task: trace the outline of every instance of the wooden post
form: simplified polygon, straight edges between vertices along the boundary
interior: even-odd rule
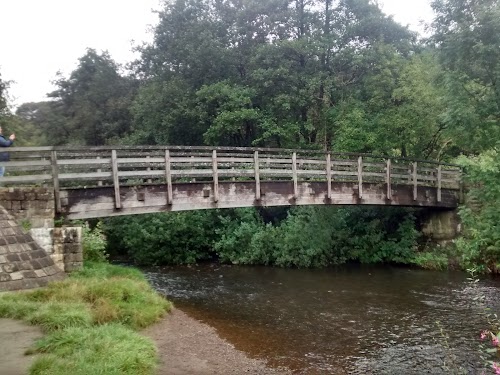
[[[390,159],[387,159],[386,172],[386,177],[387,191],[386,195],[388,200],[392,200],[391,178],[391,168],[392,168]]]
[[[165,150],[165,176],[167,187],[167,205],[172,205],[173,199],[172,179],[171,176],[171,163],[169,150]]]
[[[292,156],[292,167],[293,187],[293,191],[294,191],[293,195],[296,200],[298,196],[298,185],[297,168],[297,164],[296,166],[297,160],[297,155],[295,151]]]
[[[363,163],[361,155],[358,159],[358,195],[359,199],[362,199],[363,195],[362,186],[362,179]]]
[[[112,169],[113,181],[115,197],[115,208],[120,210],[121,206],[120,187],[119,183],[118,168],[117,155],[116,150],[112,150]]]
[[[413,181],[413,200],[417,200],[417,191],[418,187],[417,172],[417,162],[414,162],[413,165],[412,177]]]
[[[150,163],[151,162],[147,161],[147,170],[148,172],[151,171]],[[152,179],[150,177],[149,179],[148,177],[147,182],[151,184],[152,183]],[[147,154],[146,159],[150,159],[150,155],[148,155]]]
[[[55,150],[51,152],[51,161],[52,173],[53,183],[55,202],[56,213],[60,213],[61,211],[60,187],[59,182],[59,175],[57,161],[57,153]]]
[[[331,200],[332,192],[332,185],[331,166],[331,154],[329,153],[327,155],[326,162],[326,166],[327,186],[327,199],[330,200]]]
[[[103,185],[103,181],[99,179],[97,183],[99,185],[97,186],[101,186]],[[99,173],[103,170],[100,168],[98,168],[97,171]],[[97,156],[97,159],[101,159],[101,157],[99,156]]]
[[[255,193],[255,197],[256,201],[261,199],[260,180],[259,161],[259,156],[258,151],[254,151],[254,166],[255,186],[256,191]]]
[[[214,195],[213,199],[215,203],[217,203],[219,199],[218,182],[218,178],[217,157],[217,151],[213,150],[212,160],[213,178],[213,191]]]
[[[442,200],[441,192],[442,184],[442,167],[440,164],[437,169],[437,202],[441,202]]]

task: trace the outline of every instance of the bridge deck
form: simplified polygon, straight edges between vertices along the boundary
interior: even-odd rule
[[[425,161],[367,155],[328,153],[306,150],[286,150],[268,149],[151,146],[145,147],[116,147],[70,148],[56,147],[10,148],[11,161],[0,163],[6,167],[7,173],[0,181],[2,185],[50,184],[54,189],[57,212],[71,219],[110,216],[137,213],[232,207],[326,204],[364,204],[418,206],[452,208],[458,205],[461,183],[461,169],[456,165]]]

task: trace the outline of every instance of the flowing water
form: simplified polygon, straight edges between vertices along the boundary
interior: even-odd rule
[[[156,289],[174,301],[175,305],[193,317],[215,327],[220,335],[251,357],[265,359],[272,366],[285,366],[300,374],[405,374],[482,373],[481,369],[479,332],[487,326],[480,307],[472,301],[476,295],[484,295],[488,306],[500,311],[500,280],[484,279],[474,286],[467,279],[465,273],[437,272],[385,266],[381,267],[351,266],[319,270],[305,270],[213,265],[146,270],[147,277]]]

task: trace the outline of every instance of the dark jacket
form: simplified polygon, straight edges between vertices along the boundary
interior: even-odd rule
[[[0,147],[8,147],[12,145],[13,143],[13,141],[9,139],[7,139],[2,135],[0,135]],[[10,160],[10,156],[8,152],[1,152],[0,155],[0,161],[8,161]]]

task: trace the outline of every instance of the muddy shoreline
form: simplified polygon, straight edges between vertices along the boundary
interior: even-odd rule
[[[143,334],[153,339],[159,351],[160,365],[157,374],[162,375],[173,375],[196,374],[202,375],[215,374],[292,374],[287,369],[275,369],[268,367],[264,361],[250,358],[244,353],[236,349],[228,342],[220,337],[214,328],[190,317],[181,310],[174,308],[162,321],[144,330]]]

